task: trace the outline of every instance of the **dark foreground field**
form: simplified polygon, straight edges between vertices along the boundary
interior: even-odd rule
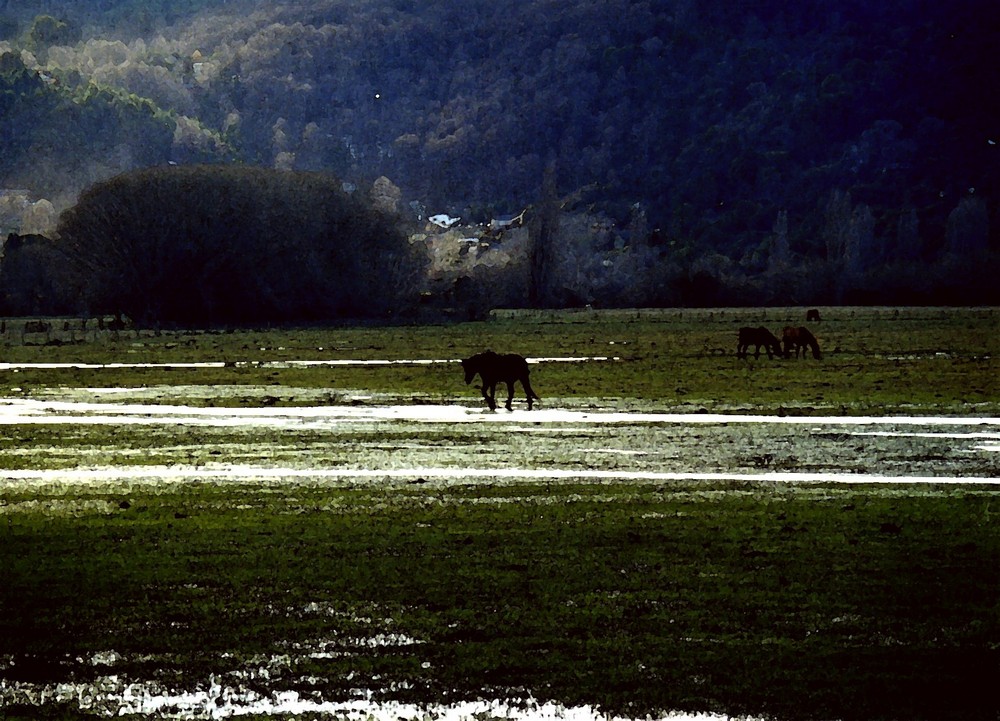
[[[157,492],[92,493],[87,499],[114,509],[65,517],[44,506],[13,508],[37,499],[8,497],[2,550],[6,565],[1,622],[5,684],[108,683],[107,676],[146,681],[146,688],[208,689],[210,679],[235,693],[296,691],[303,698],[392,700],[435,705],[484,696],[593,705],[634,719],[672,709],[797,718],[995,718],[1000,629],[1000,535],[996,491],[976,488],[891,492],[867,488],[784,488],[676,483],[667,485],[473,487],[433,492],[188,486]],[[34,718],[39,710],[7,708],[8,716]]]
[[[87,717],[100,714],[213,718],[247,712],[272,719],[295,711],[308,717],[441,718],[515,716],[519,708],[578,715],[580,708],[637,719],[679,711],[796,719],[997,719],[1000,672],[1000,496],[996,313],[989,311],[823,309],[824,360],[735,360],[735,327],[796,320],[798,309],[651,315],[546,316],[444,327],[128,335],[55,346],[11,345],[0,391],[0,648],[0,716],[12,719]],[[614,355],[618,361],[536,364],[532,371],[545,408],[640,408],[644,411],[816,416],[816,433],[756,431],[739,446],[743,425],[718,421],[702,440],[678,443],[654,420],[601,435],[599,423],[540,428],[520,409],[504,424],[478,423],[478,401],[452,364],[329,367],[293,363],[321,359],[454,359],[486,345],[547,357]],[[173,411],[169,424],[144,405],[109,419],[89,406],[55,405],[103,396],[111,386],[114,397],[205,406],[301,407],[412,402],[467,407],[462,423],[372,420],[355,426],[240,425],[202,425]],[[830,414],[963,416],[962,424],[913,432],[931,449],[891,446],[901,429],[860,434],[828,428]],[[766,477],[773,464],[802,462],[821,442],[838,451],[827,474],[812,455],[790,483]],[[457,483],[408,471],[414,458],[481,468]],[[734,477],[664,480],[669,471],[697,469],[702,455]],[[54,404],[37,418],[22,413],[25,401]],[[97,368],[81,364],[127,360],[131,367]],[[219,366],[181,367],[180,362],[221,360]],[[850,474],[863,471],[876,482],[850,483]],[[288,474],[253,475],[269,463]],[[736,450],[719,454],[720,437]]]

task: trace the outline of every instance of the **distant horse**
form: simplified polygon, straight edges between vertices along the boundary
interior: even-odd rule
[[[495,392],[497,384],[502,382],[507,385],[508,397],[505,405],[508,411],[512,409],[515,382],[520,382],[527,396],[528,410],[532,410],[533,400],[540,400],[531,387],[529,380],[528,362],[522,356],[515,354],[499,354],[488,350],[461,361],[465,376],[465,382],[469,385],[477,374],[482,378],[481,392],[491,410],[496,410]]]
[[[739,331],[737,350],[737,357],[746,358],[749,345],[756,345],[754,358],[760,358],[760,347],[764,346],[769,358],[782,354],[780,342],[776,336],[764,327],[742,327]]]
[[[806,311],[806,322],[820,322],[821,320],[819,309],[812,308]]]
[[[795,357],[799,357],[799,352],[805,358],[806,345],[810,347],[814,358],[821,359],[821,354],[818,342],[814,335],[806,327],[795,327],[789,326],[784,328],[783,333],[782,340],[784,347],[784,355],[790,358],[793,352]]]

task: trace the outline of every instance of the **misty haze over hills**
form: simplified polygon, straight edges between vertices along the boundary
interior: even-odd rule
[[[574,3],[534,0],[469,0],[422,3],[411,0],[305,0],[298,2],[105,0],[83,4],[66,0],[0,2],[0,188],[27,190],[32,200],[51,200],[53,213],[69,208],[82,188],[126,170],[167,163],[244,163],[282,169],[325,171],[365,191],[382,175],[400,188],[404,213],[446,213],[479,223],[541,203],[546,172],[552,175],[561,213],[586,213],[619,229],[611,245],[649,248],[693,289],[702,279],[731,284],[733,277],[773,277],[762,285],[772,289],[790,274],[850,273],[897,301],[991,302],[1000,241],[997,197],[1000,137],[994,101],[1000,89],[992,60],[999,31],[997,3],[965,0],[951,4],[898,0],[877,4],[851,0],[727,2],[597,0]],[[797,291],[764,300],[814,298]]]

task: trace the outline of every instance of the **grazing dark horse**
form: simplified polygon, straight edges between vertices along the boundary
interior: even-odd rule
[[[760,347],[764,346],[769,358],[782,354],[780,342],[776,336],[764,327],[742,327],[739,331],[737,350],[737,357],[746,358],[749,345],[756,345],[754,358],[760,358]]]
[[[511,411],[515,382],[520,382],[527,396],[528,410],[532,410],[533,400],[540,400],[531,387],[529,380],[528,362],[522,356],[515,354],[498,354],[489,350],[460,361],[464,370],[466,383],[470,384],[477,374],[482,378],[481,392],[491,410],[496,410],[495,392],[497,384],[501,382],[507,384],[508,396],[505,406]]]
[[[789,326],[784,328],[783,333],[782,340],[784,347],[784,353],[786,357],[791,357],[792,353],[798,358],[800,351],[802,357],[805,357],[806,346],[810,347],[814,358],[821,359],[821,354],[818,342],[814,335],[806,327],[795,327]]]
[[[815,308],[813,308],[806,311],[806,322],[820,322],[821,318],[819,310]]]

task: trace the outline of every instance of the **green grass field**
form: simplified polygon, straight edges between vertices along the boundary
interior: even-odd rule
[[[23,394],[51,387],[198,384],[230,384],[346,388],[450,398],[463,393],[458,371],[448,365],[371,367],[281,367],[281,361],[348,359],[460,359],[486,348],[533,357],[612,356],[622,361],[598,371],[585,364],[542,364],[533,371],[544,398],[614,397],[656,400],[665,405],[717,408],[824,406],[859,413],[902,412],[915,413],[945,412],[995,414],[1000,408],[1000,309],[887,308],[823,308],[824,321],[811,325],[823,349],[824,359],[736,359],[735,354],[738,327],[764,325],[780,336],[783,325],[802,325],[803,309],[755,309],[542,312],[499,314],[489,321],[448,325],[293,329],[220,332],[127,332],[95,342],[3,347],[6,362],[138,363],[219,362],[229,365],[208,369],[110,368],[100,370],[24,369],[0,373],[0,384]]]
[[[1000,487],[989,485],[877,485],[716,482],[533,481],[455,485],[297,482],[56,484],[16,482],[0,474],[0,717],[76,719],[120,710],[81,702],[79,689],[140,682],[152,688],[209,690],[212,685],[265,695],[294,691],[304,698],[413,702],[428,708],[479,698],[589,705],[631,719],[683,710],[792,719],[997,719],[1000,672]],[[442,403],[474,401],[455,365],[277,368],[280,360],[458,358],[488,347],[537,357],[615,355],[617,363],[539,363],[532,380],[547,406],[598,397],[663,409],[818,413],[1000,416],[998,310],[823,309],[824,321],[813,327],[825,352],[823,360],[735,359],[738,326],[800,324],[800,309],[539,314],[444,326],[129,334],[88,344],[4,347],[7,363],[229,361],[212,369],[10,369],[0,371],[0,397],[62,397],[86,387],[246,387],[222,400],[200,394],[194,403],[304,403],[309,389],[329,389],[332,404],[346,388]],[[0,429],[0,468],[87,467],[94,447],[113,458],[142,443],[142,432],[102,428],[13,425]],[[230,451],[197,428],[178,427],[169,444],[184,449],[212,448],[224,464]],[[430,443],[476,443],[467,427],[459,438],[433,437]],[[289,435],[291,444],[321,445],[323,438]]]

